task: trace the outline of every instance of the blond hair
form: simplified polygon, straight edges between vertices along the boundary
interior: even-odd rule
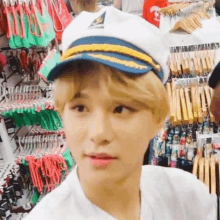
[[[167,93],[161,81],[154,72],[150,72],[142,76],[132,76],[111,68],[106,66],[101,65],[91,62],[84,61],[79,63],[73,67],[69,68],[62,76],[55,80],[55,86],[54,93],[55,105],[58,112],[62,115],[66,103],[70,102],[79,91],[80,93],[81,86],[86,72],[94,71],[98,72],[105,71],[105,83],[99,82],[101,87],[105,87],[110,95],[116,98],[118,97],[135,101],[142,105],[145,108],[151,110],[157,122],[160,123],[164,121],[169,112],[169,103]]]

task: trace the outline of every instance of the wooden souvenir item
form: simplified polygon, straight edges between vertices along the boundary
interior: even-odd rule
[[[205,97],[204,90],[202,86],[200,88],[199,86],[199,91],[201,98],[202,110],[202,114],[203,118],[207,116],[207,111]]]
[[[197,155],[196,155],[193,166],[193,176],[194,174],[197,178],[198,176],[199,161],[200,157]]]
[[[191,94],[192,102],[192,106],[193,112],[194,122],[197,122],[198,116],[198,110],[196,96],[194,95],[196,95],[195,91],[195,87],[193,85],[191,88]]]
[[[203,122],[203,119],[202,108],[200,96],[199,87],[196,87],[195,91],[196,95],[197,104],[199,105],[197,105],[198,109],[198,122],[201,123]]]
[[[204,86],[205,93],[208,105],[209,107],[211,103],[211,99],[208,86]],[[215,120],[214,116],[211,112],[209,108],[209,112],[210,120],[211,122],[215,122]]]
[[[216,162],[214,156],[212,155],[210,164],[211,170],[211,194],[216,194],[216,185],[217,187],[216,182]]]
[[[172,101],[173,107],[172,107],[174,115],[173,124],[173,126],[176,126],[178,124],[177,117],[177,107],[176,92],[175,81],[176,80],[172,79]]]
[[[180,93],[179,89],[176,89],[176,97],[177,111],[177,121],[178,125],[180,125],[182,121],[181,109],[180,102]]]
[[[206,157],[205,160],[205,183],[208,188],[209,192],[210,190],[210,161],[209,157]]]
[[[186,100],[187,110],[188,114],[189,124],[193,124],[193,115],[192,108],[192,104],[190,100],[189,95],[188,87],[187,87],[184,89],[185,93]]]
[[[175,116],[175,114],[173,106],[173,102],[171,88],[171,83],[167,83],[166,88],[168,93],[170,105],[170,118],[171,124],[174,120]]]
[[[178,76],[178,72],[177,65],[174,53],[171,53],[171,59],[173,67],[173,72],[175,76]]]
[[[182,123],[185,124],[189,124],[189,120],[187,111],[186,102],[184,95],[184,91],[183,88],[179,89],[180,97],[180,98],[182,113],[182,119],[183,119]]]
[[[205,164],[205,157],[204,159],[203,157],[199,159],[199,179],[203,182],[204,182],[204,178]]]

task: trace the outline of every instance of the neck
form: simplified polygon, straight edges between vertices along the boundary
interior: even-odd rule
[[[140,169],[128,177],[121,180],[117,182],[110,182],[102,184],[102,183],[97,184],[97,181],[92,181],[87,179],[86,176],[81,175],[80,168],[78,171],[80,182],[84,192],[86,196],[89,200],[100,208],[108,213],[118,220],[127,219],[139,220],[140,216],[141,204],[140,188],[141,166]]]

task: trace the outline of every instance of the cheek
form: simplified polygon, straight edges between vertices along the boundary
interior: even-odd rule
[[[74,158],[77,160],[77,158],[82,154],[80,153],[84,150],[78,146],[82,146],[83,141],[84,142],[86,135],[86,129],[81,126],[72,116],[71,118],[71,114],[67,114],[69,113],[65,114],[64,113],[63,120],[64,128],[66,133],[67,143],[68,147],[69,147]]]
[[[141,113],[137,113],[132,116],[129,120],[124,120],[126,121],[114,119],[113,124],[113,126],[116,132],[119,136],[122,139],[128,142],[136,142],[136,144],[141,143],[148,143],[150,139],[152,139],[154,135],[155,131],[155,123],[153,122],[153,118],[151,113],[149,112],[145,112]]]
[[[116,120],[113,123],[114,128],[116,132],[118,140],[120,140],[119,143],[122,153],[126,159],[130,163],[140,161],[142,161],[145,154],[148,148],[149,143],[150,141],[153,137],[155,130],[155,125],[153,122],[152,114],[150,113],[141,114],[137,113],[139,114],[136,114],[129,120],[124,121]],[[122,152],[126,152],[125,154]]]

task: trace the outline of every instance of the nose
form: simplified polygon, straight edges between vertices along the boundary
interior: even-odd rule
[[[104,113],[97,112],[92,119],[92,121],[90,131],[90,139],[96,146],[107,145],[111,143],[113,139],[113,130],[109,117],[104,114]]]

